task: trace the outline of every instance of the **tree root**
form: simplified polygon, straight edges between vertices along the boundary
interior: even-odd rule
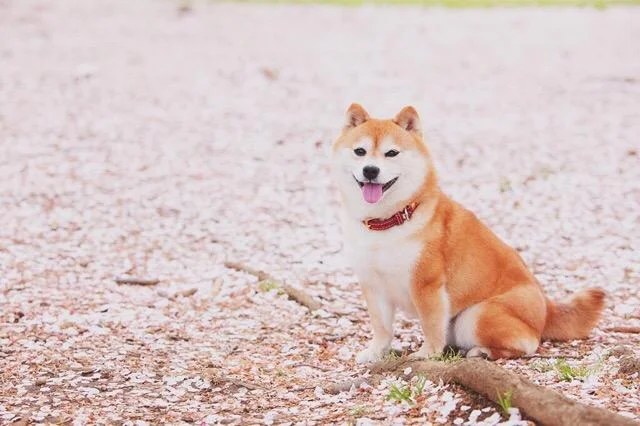
[[[453,363],[425,360],[413,360],[402,359],[393,361],[380,362],[372,366],[372,376],[369,382],[378,381],[384,372],[409,378],[415,375],[421,375],[434,382],[455,383],[480,394],[494,402],[498,402],[498,397],[508,392],[512,393],[512,406],[519,408],[523,414],[543,425],[573,426],[578,425],[584,426],[589,425],[625,426],[640,425],[633,420],[604,409],[586,405],[563,396],[557,392],[535,384],[501,367],[495,363],[480,359],[466,359]],[[364,382],[356,380],[334,385],[325,391],[345,391]],[[403,374],[409,366],[411,370],[408,375]]]

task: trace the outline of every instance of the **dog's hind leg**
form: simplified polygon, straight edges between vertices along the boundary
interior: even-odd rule
[[[504,358],[513,358],[535,353],[539,344],[545,316],[545,304],[541,292],[534,285],[526,285],[514,289],[502,295],[496,296],[473,306],[459,314],[453,326],[456,344],[468,350],[467,357],[482,357],[491,359]]]

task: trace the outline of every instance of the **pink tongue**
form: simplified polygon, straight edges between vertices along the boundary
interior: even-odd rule
[[[383,184],[365,183],[362,189],[363,196],[365,200],[369,203],[375,203],[379,201],[382,196],[383,192]]]

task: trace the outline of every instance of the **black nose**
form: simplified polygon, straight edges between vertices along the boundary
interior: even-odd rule
[[[365,178],[369,180],[373,180],[377,178],[379,174],[380,170],[378,167],[369,165],[363,168],[363,174]]]

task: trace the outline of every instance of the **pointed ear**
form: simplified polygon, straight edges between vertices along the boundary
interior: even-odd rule
[[[418,114],[414,107],[410,106],[406,106],[397,114],[393,121],[399,126],[405,130],[411,132],[415,133],[420,134],[422,129],[420,119]]]
[[[370,118],[369,114],[366,112],[362,106],[356,103],[352,103],[346,112],[346,116],[345,129],[353,128],[369,120]]]

